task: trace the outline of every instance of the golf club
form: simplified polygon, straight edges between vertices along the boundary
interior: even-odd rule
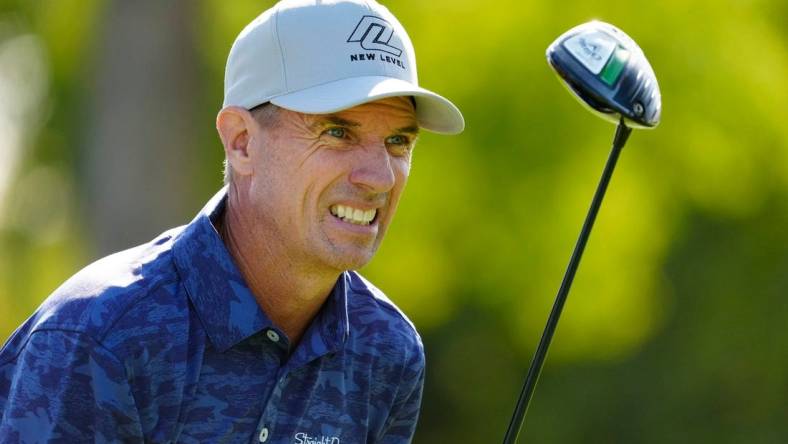
[[[633,40],[622,31],[612,25],[598,21],[592,21],[573,28],[560,36],[548,48],[546,53],[548,62],[572,93],[595,114],[618,125],[609,156],[567,268],[538,346],[531,363],[527,376],[504,439],[504,444],[514,444],[518,437],[550,344],[583,252],[620,153],[631,132],[631,128],[653,128],[659,123],[661,112],[661,96],[655,75],[643,52]]]

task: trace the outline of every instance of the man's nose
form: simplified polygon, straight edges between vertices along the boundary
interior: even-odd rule
[[[366,144],[363,148],[357,150],[357,158],[349,179],[351,183],[371,192],[380,193],[384,193],[390,191],[394,186],[396,179],[393,168],[391,156],[386,147],[384,142]]]

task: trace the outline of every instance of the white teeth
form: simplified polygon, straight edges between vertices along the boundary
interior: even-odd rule
[[[375,218],[377,210],[375,209],[367,210],[363,210],[342,205],[334,205],[330,207],[330,212],[335,216],[345,221],[360,225],[368,225]]]

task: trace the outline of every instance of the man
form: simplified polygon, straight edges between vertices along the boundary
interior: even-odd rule
[[[282,1],[249,24],[236,39],[227,61],[224,104],[216,124],[226,155],[226,185],[188,226],[172,229],[147,244],[98,260],[67,281],[13,334],[0,353],[0,442],[252,442],[308,444],[409,443],[415,430],[424,379],[424,356],[421,341],[412,324],[381,292],[352,270],[367,264],[378,247],[393,216],[409,172],[412,150],[420,127],[440,133],[458,133],[464,128],[461,114],[449,101],[417,86],[414,50],[402,26],[385,8],[370,0]]]

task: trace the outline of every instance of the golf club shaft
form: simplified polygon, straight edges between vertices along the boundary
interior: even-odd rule
[[[542,368],[555,330],[586,244],[621,150],[626,142],[631,131],[622,118],[617,128],[612,148],[572,255],[537,349],[532,360],[527,376],[506,434],[504,440],[504,444],[515,444]]]

